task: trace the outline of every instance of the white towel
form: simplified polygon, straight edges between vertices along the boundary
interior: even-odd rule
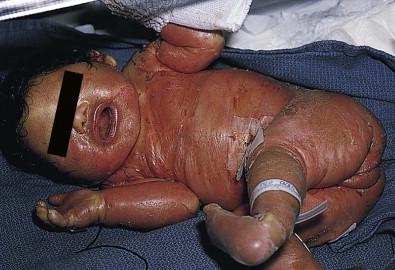
[[[255,0],[252,4],[249,13],[240,30],[227,36],[227,46],[252,50],[262,49],[266,50],[292,48],[320,40],[339,40],[355,45],[366,45],[395,55],[395,0],[305,0],[301,1],[289,0]]]
[[[101,0],[113,13],[118,15],[138,21],[147,27],[155,30],[159,32],[166,24],[170,22],[194,28],[209,30],[221,30],[233,32],[238,30],[242,25],[245,18],[249,10],[252,0],[185,0]]]

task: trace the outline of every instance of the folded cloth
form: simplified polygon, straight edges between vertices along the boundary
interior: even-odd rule
[[[395,31],[393,31],[395,24],[395,0],[364,0],[362,5],[361,0],[306,0],[302,1],[286,0],[267,0],[263,1],[255,0],[251,5],[249,14],[238,32],[229,34],[227,41],[227,46],[244,49],[281,49],[298,47],[318,40],[336,40],[355,45],[366,45],[395,55]]]
[[[159,32],[169,22],[178,24],[194,28],[209,30],[222,30],[234,32],[240,28],[249,10],[252,0],[207,0],[203,1],[193,0],[155,0],[151,1],[141,0],[101,0],[113,13],[128,18],[133,19],[141,23],[147,27],[155,30]]]

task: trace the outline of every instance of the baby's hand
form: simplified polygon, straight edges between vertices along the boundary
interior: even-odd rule
[[[162,39],[157,54],[158,60],[163,64],[176,71],[184,73],[194,73],[202,70],[219,57],[224,45],[224,38],[220,31],[210,31],[194,29],[170,23],[163,28],[160,35]]]
[[[71,192],[53,195],[48,198],[49,203],[57,207],[48,209],[48,205],[42,200],[38,201],[36,205],[36,213],[39,219],[46,224],[57,227],[71,230],[88,226],[99,222],[101,215],[102,215],[105,203],[100,192],[87,189],[83,189]]]

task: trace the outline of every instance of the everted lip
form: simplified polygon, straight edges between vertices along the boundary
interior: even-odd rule
[[[99,104],[96,108],[94,112],[93,119],[93,131],[95,139],[99,142],[103,144],[109,144],[113,142],[115,137],[118,126],[118,109],[113,103],[109,102],[104,102]]]

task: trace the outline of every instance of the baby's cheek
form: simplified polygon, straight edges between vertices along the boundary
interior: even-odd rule
[[[103,149],[100,148],[94,150],[97,150],[91,153],[93,154],[91,155],[93,163],[93,168],[100,171],[104,174],[108,176],[115,172],[123,163],[128,153],[127,148],[121,147],[110,147]]]
[[[69,171],[71,171],[74,176],[85,179],[90,181],[101,180],[105,179],[115,172],[122,164],[126,154],[121,154],[122,150],[120,149],[109,146],[91,144],[72,139],[69,145],[69,150],[66,158],[68,162],[67,166]]]

